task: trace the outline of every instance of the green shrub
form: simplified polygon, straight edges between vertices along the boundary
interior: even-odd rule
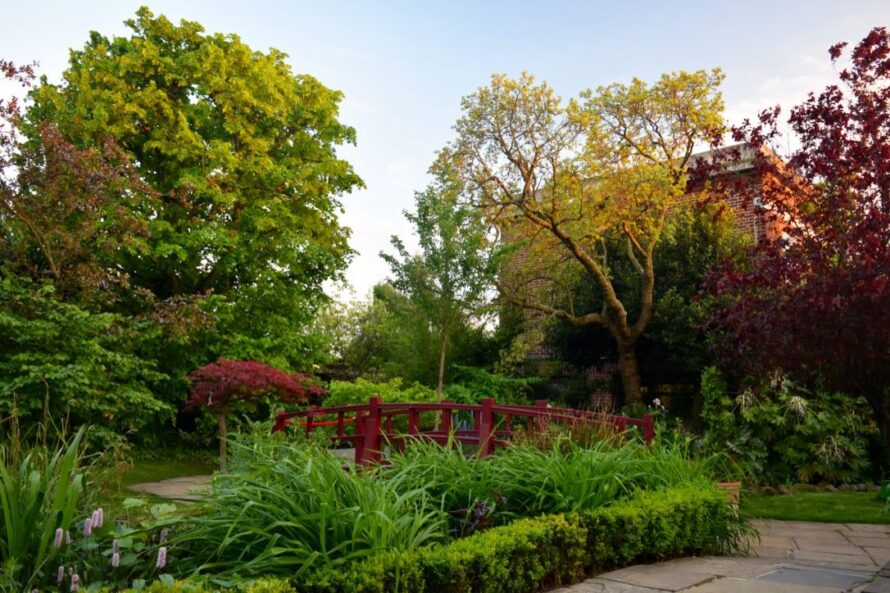
[[[438,401],[434,390],[417,383],[407,386],[403,385],[403,380],[397,377],[385,383],[374,383],[358,377],[354,382],[332,381],[329,387],[329,394],[325,399],[323,405],[327,407],[332,407],[359,404],[366,404],[371,396],[379,396],[384,402],[393,403],[422,402],[431,402]]]
[[[557,585],[575,580],[583,573],[586,533],[577,516],[549,515],[519,521],[460,540],[448,545],[406,553],[388,553],[371,558],[344,571],[323,570],[310,574],[298,583],[299,593],[324,593],[338,591],[361,593],[411,593],[425,591],[440,593],[488,593],[536,591],[543,585]]]
[[[703,419],[707,428],[701,444],[708,450],[726,451],[738,467],[737,472],[758,482],[779,483],[794,481],[815,483],[823,480],[838,483],[857,482],[867,477],[870,464],[868,450],[869,442],[877,433],[864,399],[831,392],[808,390],[779,375],[773,375],[733,396],[729,387],[715,368],[711,367],[702,372]]]
[[[73,304],[61,302],[51,285],[37,283],[0,273],[0,370],[0,417],[15,413],[28,425],[37,423],[43,418],[65,419],[72,426],[92,425],[87,438],[100,450],[122,445],[127,440],[120,435],[134,435],[150,424],[170,420],[175,409],[156,398],[150,388],[166,377],[154,370],[152,363],[138,356],[135,351],[137,331],[122,317],[109,313],[96,313]]]
[[[680,555],[706,552],[711,553],[723,553],[741,549],[744,537],[750,531],[728,503],[725,493],[703,483],[656,491],[640,491],[631,499],[581,515],[583,523],[587,529],[588,570],[604,570],[644,560],[657,560]]]
[[[464,403],[478,403],[483,398],[494,398],[500,403],[528,404],[534,385],[540,381],[536,378],[513,377],[492,373],[480,368],[454,365],[450,384],[445,390],[445,397],[453,401]]]
[[[406,553],[389,553],[368,559],[343,571],[325,569],[303,577],[295,583],[300,593],[403,593],[415,592],[458,593],[533,592],[575,580],[586,572],[685,554],[728,551],[740,547],[746,528],[728,503],[724,493],[712,487],[694,485],[657,492],[642,492],[631,499],[585,513],[544,516],[521,520],[462,539],[448,545]]]
[[[424,582],[428,591],[455,593],[469,591],[481,593],[518,593],[538,590],[545,586],[555,586],[575,580],[583,573],[585,551],[586,531],[576,516],[550,515],[520,520],[502,528],[494,529],[458,541],[448,546],[424,552],[422,559]]]

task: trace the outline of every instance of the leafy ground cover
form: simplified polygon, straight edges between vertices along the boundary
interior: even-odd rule
[[[742,510],[751,518],[826,522],[840,522],[890,524],[890,512],[884,512],[884,503],[872,492],[803,492],[780,496],[765,496],[757,494],[744,494],[741,499]]]

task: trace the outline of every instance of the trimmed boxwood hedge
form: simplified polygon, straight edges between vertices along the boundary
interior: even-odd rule
[[[529,593],[576,581],[584,575],[634,563],[692,554],[725,552],[740,546],[746,528],[721,491],[711,487],[696,485],[659,491],[640,492],[630,499],[585,513],[564,515],[548,515],[520,520],[438,547],[399,553],[385,553],[357,563],[348,568],[321,569],[292,582],[282,579],[262,579],[238,587],[246,593]],[[218,588],[185,581],[169,585],[157,582],[142,590],[147,593],[206,593]]]

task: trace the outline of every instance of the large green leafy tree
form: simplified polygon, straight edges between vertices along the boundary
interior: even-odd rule
[[[409,383],[417,382],[431,386],[437,384],[440,352],[436,329],[428,322],[418,323],[417,312],[409,297],[387,282],[374,287],[371,302],[354,304],[341,317],[340,326],[349,326],[349,330],[336,354],[339,361],[350,373],[378,382],[400,378]],[[451,327],[448,336],[448,361],[445,371],[446,377],[451,376],[457,366],[488,366],[496,360],[497,345],[485,329],[476,325],[462,322]]]
[[[322,284],[340,274],[349,260],[348,230],[339,224],[340,196],[362,184],[350,165],[335,154],[337,145],[354,142],[355,130],[337,121],[340,93],[327,88],[310,75],[295,75],[280,51],[254,52],[235,35],[206,34],[198,23],[185,21],[176,24],[143,8],[128,22],[130,36],[109,38],[94,32],[83,48],[72,52],[62,84],[41,83],[31,94],[33,103],[28,111],[31,139],[36,139],[42,122],[52,122],[67,141],[82,149],[102,145],[110,136],[131,159],[142,181],[156,198],[150,210],[141,213],[148,226],[144,250],[116,250],[117,266],[126,271],[134,298],[119,300],[119,311],[144,316],[161,304],[171,308],[199,303],[215,322],[214,329],[173,341],[163,336],[145,348],[173,378],[220,356],[260,359],[288,369],[309,364],[315,341],[307,337],[306,324],[324,298]],[[143,206],[133,198],[120,204],[132,210]]]
[[[446,362],[450,339],[457,329],[463,328],[481,313],[486,304],[488,291],[494,288],[496,261],[480,210],[459,199],[464,189],[451,169],[435,169],[435,182],[415,196],[415,210],[403,213],[413,226],[419,245],[419,253],[411,254],[400,238],[393,235],[391,242],[396,251],[396,255],[380,253],[391,267],[394,286],[409,297],[410,311],[416,324],[429,326],[437,347],[437,393],[441,396],[444,386]]]
[[[136,338],[146,332],[146,323],[108,311],[128,289],[128,272],[115,264],[117,252],[141,250],[147,225],[132,209],[123,207],[122,202],[150,203],[151,198],[119,149],[110,141],[83,151],[64,140],[53,125],[44,124],[28,145],[20,145],[21,103],[14,99],[0,102],[0,418],[15,415],[30,427],[42,419],[57,423],[93,424],[92,437],[111,442],[169,415],[171,408],[155,398],[149,388],[163,378],[150,362],[135,355]],[[27,88],[34,78],[31,69],[0,60],[0,75]]]

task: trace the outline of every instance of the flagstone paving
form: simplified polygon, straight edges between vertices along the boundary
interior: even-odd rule
[[[128,486],[129,490],[145,494],[171,499],[193,501],[198,500],[207,489],[212,479],[210,475],[200,475],[175,478],[155,482],[136,484]]]
[[[572,586],[562,588],[550,593],[662,593],[666,592],[707,593],[890,593],[890,567],[882,569],[890,560],[890,525],[871,525],[773,521],[753,521],[761,536],[751,541],[749,554],[745,557],[721,557],[687,558],[654,564],[634,566],[606,573]]]

